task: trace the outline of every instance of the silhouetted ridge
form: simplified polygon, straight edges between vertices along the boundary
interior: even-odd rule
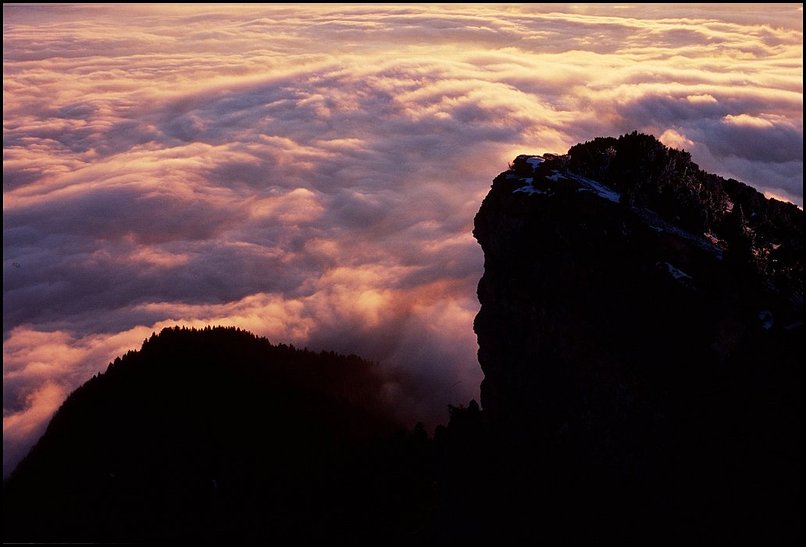
[[[357,357],[270,344],[267,340],[234,328],[185,329],[176,327],[145,340],[141,349],[127,353],[71,394],[52,419],[45,434],[4,485],[4,538],[8,540],[60,541],[271,540],[366,540],[397,528],[404,503],[408,521],[422,519],[407,503],[428,483],[419,452],[423,449],[391,419],[391,410],[381,398],[383,382],[374,364]]]

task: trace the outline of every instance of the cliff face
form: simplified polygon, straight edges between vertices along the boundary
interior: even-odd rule
[[[495,429],[527,440],[528,449],[544,455],[566,479],[581,474],[593,478],[575,492],[590,499],[600,484],[600,498],[643,518],[645,526],[668,525],[661,514],[672,514],[685,525],[674,527],[681,540],[696,532],[700,538],[781,537],[802,532],[791,507],[801,507],[802,298],[787,285],[783,288],[757,267],[756,250],[715,236],[686,230],[667,216],[622,197],[622,190],[582,176],[569,169],[568,156],[518,156],[510,169],[497,177],[476,218],[474,234],[485,253],[485,270],[477,291],[482,307],[475,321],[480,363],[485,374],[481,392],[484,414]]]

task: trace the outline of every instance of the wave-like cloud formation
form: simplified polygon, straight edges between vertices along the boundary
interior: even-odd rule
[[[388,394],[409,419],[441,420],[447,403],[461,403],[476,395],[480,376],[472,327],[483,257],[470,235],[474,215],[492,179],[515,154],[565,150],[577,141],[639,129],[689,150],[703,168],[752,183],[767,192],[802,204],[802,6],[372,6],[124,6],[4,6],[4,316],[4,469],[7,473],[38,435],[67,392],[155,330],[169,324],[234,324],[282,342],[359,354],[380,361],[389,373]]]

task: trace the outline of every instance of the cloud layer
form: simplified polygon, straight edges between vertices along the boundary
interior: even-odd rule
[[[8,472],[37,436],[66,393],[155,330],[173,323],[238,325],[277,341],[362,355],[381,362],[395,380],[388,394],[409,419],[442,420],[447,406],[476,396],[480,379],[472,321],[478,307],[474,294],[484,258],[471,236],[472,220],[493,177],[518,153],[563,151],[576,142],[638,129],[688,149],[702,168],[751,183],[767,192],[802,204],[802,6],[403,6],[127,6],[4,6],[4,304],[4,472]]]

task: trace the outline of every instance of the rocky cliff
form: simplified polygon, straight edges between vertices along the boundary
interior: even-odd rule
[[[477,291],[482,306],[475,323],[484,378],[481,391],[484,414],[494,430],[515,441],[515,452],[530,451],[533,465],[553,468],[550,472],[519,470],[518,475],[532,477],[534,493],[549,479],[583,520],[599,514],[598,526],[612,526],[611,534],[593,534],[593,538],[705,540],[791,538],[803,533],[798,508],[802,507],[802,291],[791,272],[802,267],[796,259],[763,264],[764,250],[802,245],[802,210],[780,204],[795,221],[766,218],[764,222],[787,226],[764,234],[749,224],[729,181],[711,191],[691,187],[698,179],[665,180],[666,211],[646,196],[659,178],[654,163],[613,184],[614,172],[599,160],[583,160],[574,148],[569,156],[520,156],[496,179],[475,220],[474,234],[485,253],[485,270]],[[650,137],[633,134],[611,142],[609,165],[624,165],[623,151],[635,139],[652,140],[670,158],[675,154]],[[751,215],[773,217],[768,201],[750,188],[758,205]],[[722,216],[715,219],[714,204],[704,198],[724,193]],[[731,236],[737,213],[739,236]],[[696,165],[680,167],[690,176]]]

